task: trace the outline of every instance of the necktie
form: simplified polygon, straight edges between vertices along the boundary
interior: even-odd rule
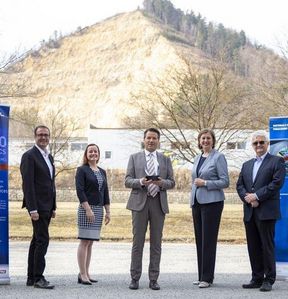
[[[155,168],[152,154],[151,153],[147,156],[149,157],[147,163],[147,174],[150,175],[155,175]],[[157,195],[158,191],[158,186],[152,183],[153,184],[148,185],[147,189],[148,189],[149,194],[153,197],[155,197]]]

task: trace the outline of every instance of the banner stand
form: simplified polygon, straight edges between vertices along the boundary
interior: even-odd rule
[[[270,152],[271,154],[283,157],[285,161],[286,175],[284,184],[280,192],[280,199],[281,219],[276,222],[275,233],[275,246],[276,264],[277,280],[288,280],[288,116],[284,117],[271,117],[269,121],[270,135]]]
[[[9,269],[9,216],[8,207],[9,203],[8,194],[8,139],[9,117],[9,106],[4,105],[0,105],[0,284],[10,284]]]

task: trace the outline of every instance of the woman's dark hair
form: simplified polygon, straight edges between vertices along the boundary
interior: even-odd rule
[[[96,162],[97,164],[100,158],[100,150],[98,146],[99,145],[97,145],[93,143],[90,144],[88,144],[85,149],[83,156],[83,165],[87,165],[88,164],[88,160],[87,156],[88,148],[91,146],[96,146],[96,147],[98,150],[99,156],[97,161]]]
[[[207,133],[211,135],[212,137],[213,142],[212,147],[213,148],[215,147],[216,139],[214,131],[211,129],[204,129],[200,131],[197,138],[198,140],[198,148],[201,149],[202,149],[202,146],[200,144],[200,139],[203,134],[207,134]]]

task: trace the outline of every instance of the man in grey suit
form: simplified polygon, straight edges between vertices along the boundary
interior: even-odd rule
[[[149,128],[144,133],[144,144],[145,150],[131,155],[129,159],[125,181],[125,186],[132,189],[130,195],[126,208],[132,211],[133,239],[133,244],[131,258],[131,264],[130,271],[132,279],[129,288],[135,290],[139,288],[139,281],[142,271],[142,261],[143,251],[148,222],[150,226],[150,242],[149,287],[153,290],[159,290],[160,287],[157,281],[159,274],[159,267],[161,255],[161,248],[163,225],[164,227],[165,214],[169,212],[167,197],[167,189],[172,189],[175,185],[171,160],[155,150],[159,147],[160,137],[160,132],[154,128]]]

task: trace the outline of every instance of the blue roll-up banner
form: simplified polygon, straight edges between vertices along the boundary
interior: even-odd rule
[[[277,279],[283,279],[288,280],[288,116],[283,117],[271,117],[269,125],[270,129],[270,153],[276,155],[283,157],[285,161],[286,173],[285,181],[284,185],[281,190],[280,195],[280,200],[281,212],[282,218],[276,222],[275,241],[276,257]]]
[[[0,105],[0,284],[10,284],[9,269],[9,235],[8,202],[9,204],[8,197],[8,140],[9,118],[9,106]]]

